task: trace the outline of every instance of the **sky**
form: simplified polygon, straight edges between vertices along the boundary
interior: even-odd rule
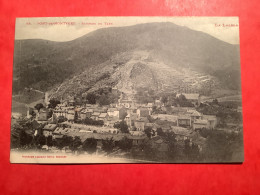
[[[233,44],[239,44],[239,21],[238,17],[52,17],[54,18],[46,17],[40,18],[16,18],[15,40],[26,39],[43,39],[60,42],[73,40],[95,30],[102,28],[112,27],[129,26],[142,23],[161,22],[171,22],[178,25],[187,27],[191,29],[204,32],[209,34],[220,40]]]

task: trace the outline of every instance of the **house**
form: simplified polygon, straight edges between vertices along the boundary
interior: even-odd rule
[[[150,110],[146,108],[139,108],[138,107],[137,112],[138,117],[146,117],[150,115]]]
[[[135,131],[135,133],[133,134],[134,135],[128,138],[131,139],[133,142],[132,141],[133,145],[133,146],[137,146],[143,143],[145,139],[146,138],[148,137],[144,134],[145,133]]]
[[[118,102],[117,107],[122,107],[122,106],[126,108],[130,108],[131,106],[132,103],[133,105],[133,101],[125,99],[119,99]]]
[[[41,108],[39,112],[37,113],[36,120],[41,121],[47,121],[49,112],[48,109],[44,108]]]
[[[177,97],[181,96],[179,95],[184,95],[186,99],[195,104],[199,105],[200,103],[200,95],[197,93],[184,93],[180,94],[177,94]]]
[[[97,112],[102,113],[107,112],[108,108],[106,107],[95,107],[94,109],[93,107],[93,112]]]
[[[64,136],[63,135],[65,128],[57,127],[52,133],[53,140],[54,139],[60,139]]]
[[[67,117],[68,121],[73,121],[75,116],[75,110],[68,110],[67,113]]]
[[[57,125],[55,124],[48,124],[44,126],[43,130],[43,134],[45,137],[52,136],[53,132],[57,127]]]
[[[141,131],[129,131],[130,135],[137,136],[141,136],[145,135],[145,133]]]
[[[195,120],[193,123],[193,130],[205,128],[208,128],[208,121],[206,120],[197,119],[199,120]]]
[[[127,113],[125,108],[123,107],[120,107],[116,108],[108,108],[107,112],[109,116],[112,116],[122,120],[126,115]]]
[[[178,116],[176,115],[162,114],[155,114],[157,115],[153,115],[151,116],[155,119],[160,119],[160,120],[172,122],[177,123]]]
[[[130,108],[129,108],[126,110],[127,114],[136,113],[137,109],[136,107],[132,107]]]
[[[164,126],[161,126],[163,132],[167,132],[171,131],[171,126],[167,125],[162,125]]]
[[[143,119],[145,118],[141,118],[134,121],[134,126],[135,126],[137,131],[144,131],[145,127],[145,124],[148,122]]]
[[[177,126],[181,126],[186,127],[191,126],[191,118],[190,117],[185,115],[182,115],[178,117],[177,122]]]
[[[75,106],[75,101],[76,100],[72,99],[68,101],[68,105],[71,106]]]
[[[99,112],[94,112],[91,117],[91,119],[96,120],[98,120],[98,118],[101,113]]]
[[[114,124],[120,120],[116,117],[110,116],[109,116],[105,122],[104,120],[104,125],[110,127],[114,127]]]
[[[109,116],[119,116],[119,110],[118,112],[117,108],[108,108],[107,112]]]
[[[67,117],[67,110],[63,108],[59,107],[56,107],[53,111],[53,115],[57,116],[55,117],[57,118],[61,116],[65,117],[66,119]]]
[[[90,118],[92,116],[93,110],[94,109],[85,109],[81,111],[81,116],[80,116],[82,120],[87,119],[85,118]]]
[[[190,113],[190,115],[192,122],[199,119],[202,119],[202,114],[195,110],[192,110]]]
[[[138,117],[136,113],[132,113],[128,114],[125,118],[125,120],[128,126],[130,127],[134,126],[134,122]]]
[[[176,140],[179,141],[183,141],[189,138],[189,136],[191,132],[192,131],[190,131],[186,128],[175,126],[171,126],[171,131],[174,132],[175,136],[176,136]]]
[[[155,106],[157,107],[161,107],[162,105],[162,104],[160,100],[155,100]]]
[[[207,120],[208,122],[208,128],[210,129],[214,129],[217,125],[217,117],[214,115],[203,115],[202,118],[203,120]]]
[[[98,120],[106,121],[108,118],[109,117],[107,113],[101,113],[98,118]]]

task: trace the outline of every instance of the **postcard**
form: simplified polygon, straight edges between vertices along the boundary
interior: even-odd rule
[[[239,17],[45,17],[40,18],[17,18],[16,23],[14,48],[10,159],[11,163],[67,164],[110,163],[240,163],[244,161],[240,60],[239,37]]]

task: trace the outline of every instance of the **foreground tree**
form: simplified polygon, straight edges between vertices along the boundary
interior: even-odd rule
[[[144,131],[148,138],[151,138],[153,134],[152,128],[151,127],[147,127],[147,129],[146,127]]]
[[[167,144],[168,146],[168,157],[171,159],[175,159],[177,154],[177,149],[176,145],[177,141],[176,142],[176,137],[175,133],[171,132],[165,132],[165,133],[163,132],[162,136]]]
[[[82,144],[80,137],[77,136],[75,137],[74,138],[70,144],[70,146],[69,146],[72,151],[74,151],[78,150],[78,149]]]
[[[113,138],[110,139],[102,140],[102,150],[103,150],[108,153],[108,154],[112,152],[115,146],[115,144]]]
[[[133,140],[129,139],[126,137],[123,138],[123,139],[118,142],[118,147],[123,150],[126,151],[130,150],[131,149],[133,144]]]
[[[34,135],[32,142],[32,147],[39,149],[44,145],[46,145],[46,137],[44,135],[40,134],[39,134],[35,136]]]
[[[65,135],[60,139],[55,139],[54,144],[57,148],[61,149],[65,147],[70,145],[72,143],[73,139],[72,137]]]
[[[83,142],[82,146],[83,150],[91,154],[95,152],[96,152],[97,146],[97,140],[93,138],[88,138]]]
[[[163,128],[157,128],[157,135],[161,136],[165,136],[165,134],[162,129]]]
[[[29,135],[25,132],[26,131],[22,129],[20,132],[19,137],[19,145],[22,147],[27,146],[31,144],[33,138],[31,138],[33,137]]]
[[[46,142],[47,146],[53,146],[53,143],[52,136],[48,136]]]

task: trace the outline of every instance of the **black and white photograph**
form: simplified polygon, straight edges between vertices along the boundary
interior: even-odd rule
[[[10,162],[15,163],[65,164],[114,163],[242,163],[244,158],[242,105],[239,36],[239,17],[43,17],[39,18],[16,18],[13,67]]]

